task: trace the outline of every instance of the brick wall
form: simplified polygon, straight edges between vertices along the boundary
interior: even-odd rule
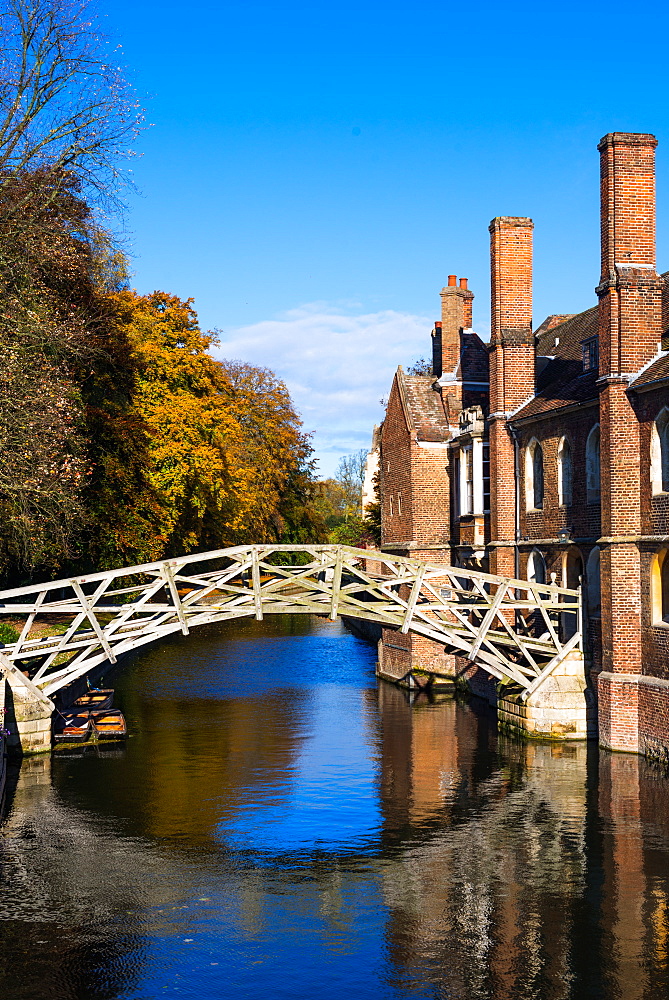
[[[380,457],[380,476],[382,516],[382,545],[397,544],[401,550],[413,536],[411,465],[411,436],[400,395],[396,376],[393,382],[385,417],[381,430]]]
[[[490,419],[489,426],[491,471],[490,572],[507,576],[515,576],[515,475],[514,444],[506,423],[506,416],[528,398],[534,389],[534,342],[532,332],[532,221],[526,218],[497,217],[490,223],[491,273]]]
[[[543,553],[548,569],[562,582],[564,560],[581,558],[584,568],[594,544],[601,548],[601,617],[587,623],[598,676],[600,739],[607,746],[661,756],[669,746],[669,627],[652,620],[651,565],[669,535],[669,494],[652,495],[649,470],[652,424],[668,397],[666,387],[636,393],[629,388],[629,376],[651,361],[669,321],[662,318],[661,279],[655,272],[654,136],[610,133],[599,144],[601,172],[601,274],[599,287],[599,405],[586,404],[566,413],[556,412],[515,425],[520,445],[519,574],[526,575],[528,557],[534,545]],[[489,423],[491,476],[490,571],[511,577],[516,571],[514,442],[507,420],[534,393],[535,350],[532,332],[532,221],[526,218],[498,217],[490,224],[492,285],[489,408]],[[382,440],[383,544],[433,562],[450,560],[451,495],[446,448],[423,446],[405,420],[396,384],[391,395]],[[441,340],[437,360],[447,374],[456,368],[460,348],[460,330],[471,325],[471,293],[452,276],[442,294]],[[388,660],[398,670],[419,663],[443,666],[443,648],[431,642],[388,633]],[[528,508],[525,493],[525,449],[533,437],[541,443],[544,460],[544,502],[541,510]],[[588,495],[585,471],[586,440],[598,421],[601,434],[601,499]],[[571,441],[573,469],[571,505],[558,504],[558,447],[563,434]],[[462,387],[444,387],[444,408],[454,423],[462,403]],[[553,542],[560,528],[571,527],[573,541],[568,545]],[[453,669],[475,674],[475,669],[453,661]]]
[[[456,275],[449,275],[447,286],[442,289],[441,293],[442,309],[441,332],[441,369],[437,375],[454,373],[457,369],[460,361],[461,343],[461,330],[471,328],[473,294],[467,287],[467,279],[461,279],[458,286]]]
[[[433,563],[450,563],[450,503],[449,450],[442,442],[418,442],[415,429],[410,427],[403,406],[396,375],[381,432],[380,471],[382,506],[382,545],[397,554]],[[379,651],[380,670],[386,676],[401,680],[413,669],[430,670],[445,676],[453,675],[453,658],[444,652],[443,646],[428,639],[411,634],[404,635],[392,629],[384,629]]]
[[[642,525],[642,492],[640,468],[641,440],[640,426],[628,390],[626,375],[637,371],[653,357],[662,338],[661,281],[655,271],[655,206],[654,151],[657,143],[653,136],[610,133],[600,141],[601,195],[601,279],[597,291],[599,297],[600,393],[602,520],[602,674],[599,680],[601,742],[617,749],[639,748],[638,685],[611,675],[620,674],[634,675],[642,673],[642,567],[638,539]]]
[[[669,679],[643,678],[640,683],[638,696],[639,734],[639,751],[669,766]]]
[[[668,401],[666,388],[657,388],[634,395],[635,410],[639,423],[640,450],[639,465],[641,509],[640,516],[642,534],[648,536],[669,536],[669,494],[652,495],[650,471],[651,433],[654,421]],[[642,544],[640,560],[641,572],[641,640],[643,673],[659,679],[669,679],[669,624],[657,624],[653,619],[651,584],[654,556],[669,546],[665,543],[648,541]],[[644,726],[648,724],[650,717],[649,705],[653,694],[644,699]],[[667,726],[668,742],[669,746],[669,726]]]

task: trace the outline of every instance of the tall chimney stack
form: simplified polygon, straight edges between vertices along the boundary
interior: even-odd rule
[[[434,374],[438,377],[455,374],[460,361],[461,349],[461,333],[463,329],[470,329],[472,321],[472,305],[474,294],[467,288],[467,279],[460,279],[460,286],[456,275],[448,275],[448,285],[441,290],[442,308],[441,331],[441,370],[437,372],[435,365]]]
[[[609,133],[599,142],[601,197],[601,279],[597,291],[600,301],[599,343],[601,376],[634,374],[655,355],[662,334],[661,311],[661,287],[655,269],[655,158],[656,138],[649,134]]]
[[[535,353],[532,326],[532,220],[524,217],[498,217],[491,221],[491,326],[490,365],[490,461],[497,474],[491,480],[491,573],[515,577],[515,477],[514,444],[507,425],[508,415],[534,392]]]
[[[597,291],[599,299],[601,524],[602,672],[599,677],[600,742],[614,749],[638,751],[638,693],[635,681],[642,672],[641,625],[641,565],[639,548],[634,539],[641,535],[640,423],[628,393],[629,379],[654,357],[662,338],[661,281],[655,270],[655,191],[654,158],[657,141],[651,134],[609,133],[599,143],[601,176],[601,279]]]

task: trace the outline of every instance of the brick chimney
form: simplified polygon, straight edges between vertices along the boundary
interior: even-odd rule
[[[461,279],[459,284],[456,275],[448,275],[448,285],[441,290],[442,307],[440,350],[437,350],[436,338],[440,336],[436,329],[433,356],[433,371],[436,377],[448,376],[455,372],[459,364],[461,351],[461,330],[471,328],[473,293],[467,288],[467,279]]]
[[[535,357],[532,327],[532,242],[533,224],[530,218],[499,217],[492,220],[489,228],[491,236],[491,334],[490,407],[492,413],[513,411],[533,393]]]
[[[505,576],[515,576],[515,476],[514,444],[507,425],[507,416],[534,392],[535,349],[532,328],[532,220],[524,217],[498,217],[491,221],[491,326],[490,365],[490,463],[496,474],[491,480],[491,526],[490,571]]]
[[[634,374],[656,354],[662,333],[661,310],[661,285],[655,270],[655,159],[656,138],[650,134],[609,133],[599,142],[601,178],[601,277],[597,291],[600,301],[600,375],[605,376]]]
[[[603,542],[601,547],[602,605],[602,673],[599,680],[600,704],[600,741],[613,749],[638,750],[637,691],[634,680],[642,671],[641,630],[641,570],[639,549],[632,539],[641,533],[640,424],[627,391],[630,377],[656,354],[662,335],[661,306],[661,281],[655,271],[655,191],[654,158],[657,141],[651,134],[609,133],[600,141],[601,189],[601,279],[597,291],[599,299],[601,523]]]

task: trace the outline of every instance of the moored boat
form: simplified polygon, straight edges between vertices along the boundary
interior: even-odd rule
[[[99,740],[121,739],[127,737],[127,729],[124,717],[121,711],[117,709],[95,710],[90,712],[89,715],[95,737]]]
[[[88,741],[93,731],[93,726],[88,712],[75,712],[61,713],[59,718],[56,722],[53,737],[55,743],[83,743]]]
[[[76,699],[73,704],[73,709],[90,710],[95,710],[110,709],[113,703],[114,689],[91,689],[85,694]]]

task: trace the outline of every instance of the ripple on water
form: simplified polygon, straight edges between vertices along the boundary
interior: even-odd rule
[[[140,654],[114,681],[132,733],[126,747],[24,762],[0,837],[0,988],[14,1000],[153,1000],[160,996],[272,998],[441,998],[452,1000],[652,1000],[669,994],[669,781],[636,757],[599,755],[596,748],[522,744],[499,735],[488,711],[449,700],[415,699],[374,680],[375,651],[332,622],[296,618],[207,629]]]

